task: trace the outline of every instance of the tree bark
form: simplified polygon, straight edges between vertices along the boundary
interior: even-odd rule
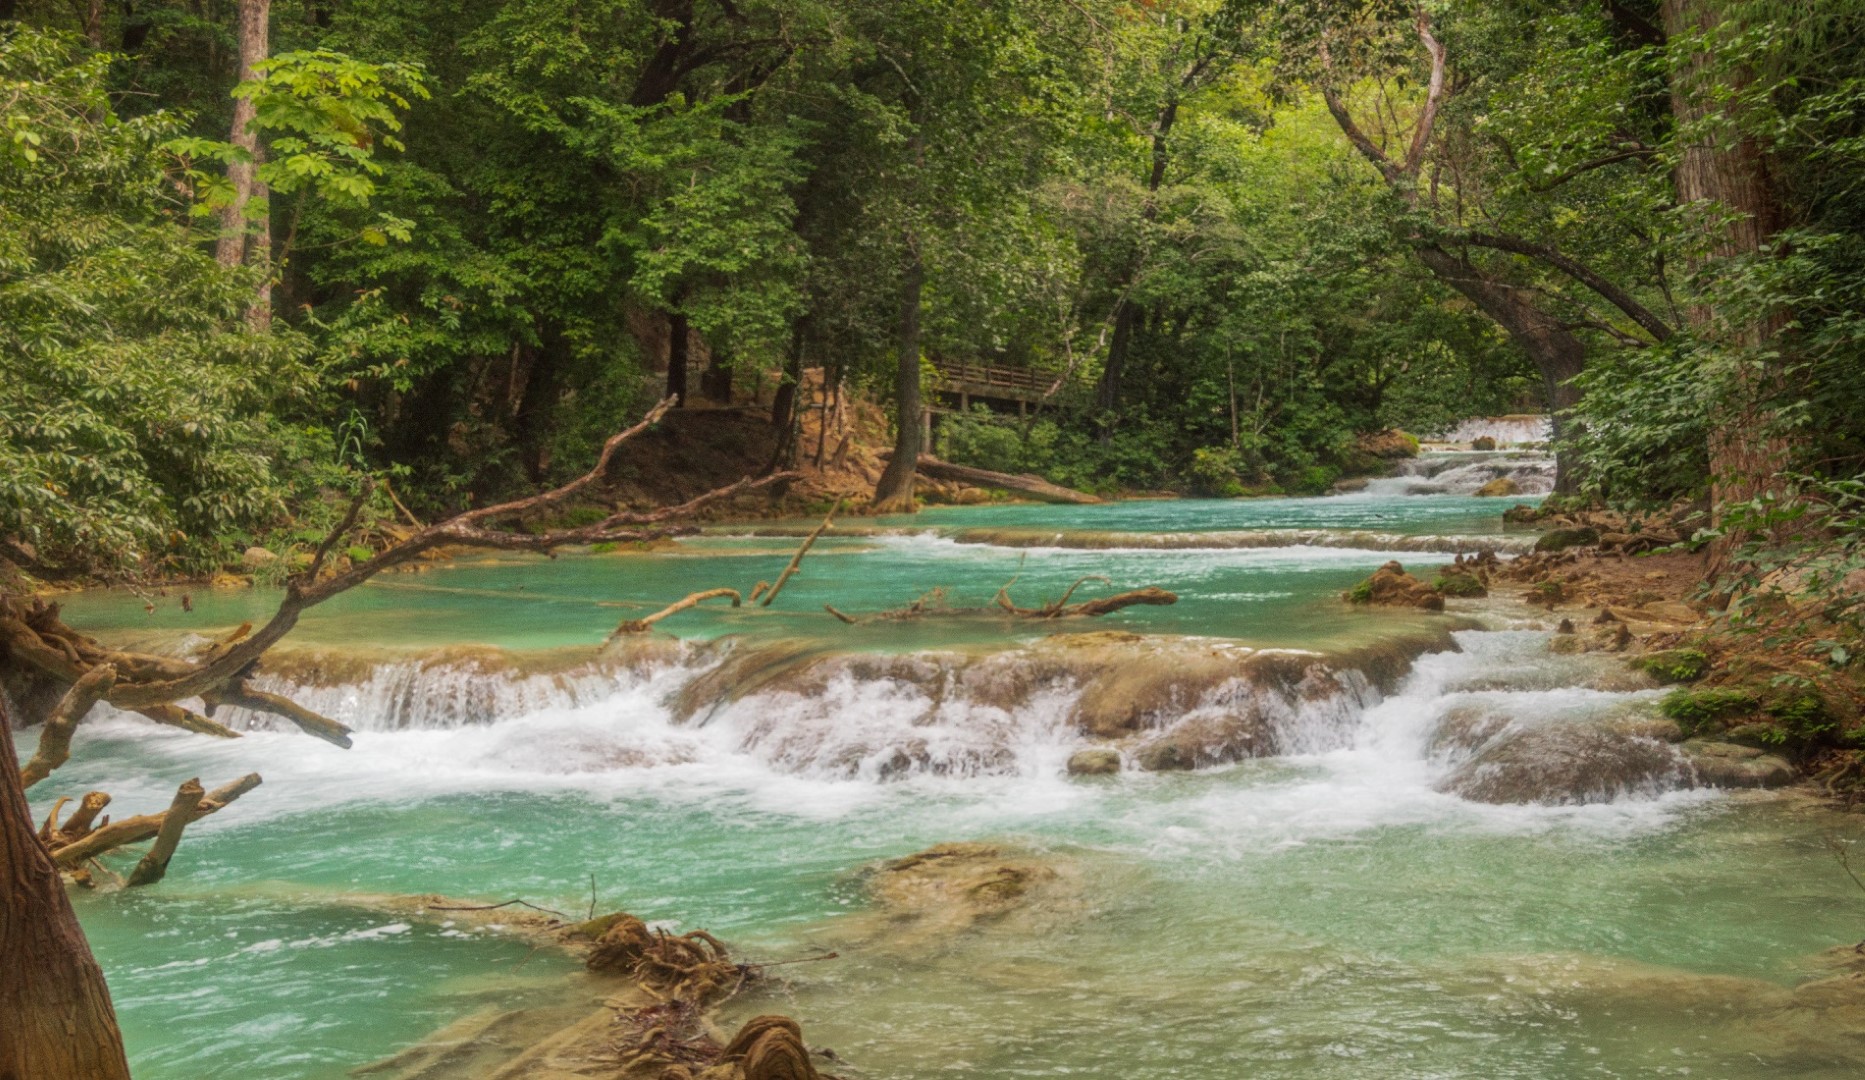
[[[222,210],[221,229],[216,248],[216,258],[224,267],[258,266],[264,276],[248,316],[250,322],[262,328],[270,322],[270,223],[268,214],[248,215],[253,199],[266,199],[266,186],[257,179],[256,169],[262,155],[257,133],[251,128],[256,109],[250,98],[236,98],[230,136],[231,144],[245,152],[251,160],[229,163],[228,178],[233,190],[233,200]],[[268,56],[269,0],[240,0],[238,10],[239,83],[255,77],[253,67]]]
[[[58,870],[37,837],[21,782],[9,718],[0,702],[0,1078],[7,1080],[129,1080],[123,1043],[104,977],[84,938]]]
[[[1038,476],[1027,474],[1009,474],[954,464],[923,453],[918,462],[918,472],[931,478],[954,481],[978,487],[995,488],[1020,493],[1038,501],[1057,504],[1096,504],[1104,501],[1097,496],[1051,483]]]
[[[1724,102],[1752,80],[1751,73],[1721,65],[1696,44],[1704,34],[1714,35],[1723,22],[1722,0],[1664,0],[1659,9],[1664,31],[1673,47],[1693,50],[1672,76],[1671,95],[1674,118],[1684,138],[1674,175],[1679,205],[1704,211],[1722,222],[1711,234],[1710,260],[1751,256],[1762,250],[1785,223],[1766,152],[1753,136],[1741,130]],[[1784,390],[1784,375],[1773,361],[1744,359],[1736,369],[1732,396],[1709,437],[1712,519],[1719,522],[1727,506],[1760,496],[1793,461],[1793,444],[1773,430],[1772,400]],[[1727,326],[1708,305],[1692,304],[1685,313],[1700,339],[1740,351],[1755,350],[1779,332],[1785,320],[1775,314],[1744,325]],[[1747,537],[1727,534],[1712,548],[1712,567],[1720,565]]]
[[[1122,291],[1114,312],[1108,355],[1096,387],[1096,407],[1105,414],[1112,413],[1118,406],[1126,361],[1139,309],[1127,296],[1140,269],[1137,264],[1130,268],[1120,285]],[[1176,96],[1170,96],[1158,113],[1152,135],[1146,202],[1141,211],[1141,220],[1144,226],[1156,220],[1158,212],[1157,195],[1162,186],[1169,160],[1169,136],[1177,118],[1178,104]],[[1111,418],[1104,416],[1102,423],[1102,442],[1111,436],[1113,425]]]
[[[920,319],[923,285],[923,265],[917,248],[910,237],[903,278],[896,372],[896,435],[893,453],[877,484],[872,500],[872,508],[880,512],[911,512],[914,508],[913,500],[916,469],[922,446],[920,376]]]

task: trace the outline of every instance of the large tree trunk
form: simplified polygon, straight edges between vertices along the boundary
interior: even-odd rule
[[[690,330],[687,317],[680,312],[668,315],[669,333],[669,344],[667,378],[664,396],[673,399],[678,407],[685,405],[689,387],[689,360]]]
[[[914,508],[913,499],[917,460],[922,450],[920,376],[920,313],[923,283],[923,267],[918,251],[910,245],[903,279],[896,373],[896,406],[897,432],[892,456],[877,484],[872,501],[873,508],[882,512],[911,512]]]
[[[1586,346],[1555,317],[1520,298],[1524,292],[1491,278],[1438,245],[1420,247],[1419,258],[1441,281],[1458,291],[1509,334],[1512,341],[1528,355],[1542,376],[1557,445],[1556,493],[1570,494],[1577,490],[1579,477],[1567,451],[1559,446],[1571,409],[1580,401],[1580,392],[1570,381],[1585,369]]]
[[[1723,123],[1706,123],[1752,78],[1748,73],[1727,67],[1691,43],[1698,35],[1715,32],[1722,20],[1721,0],[1662,0],[1661,11],[1664,32],[1674,45],[1693,52],[1672,78],[1672,113],[1685,138],[1674,175],[1679,205],[1698,208],[1722,224],[1712,232],[1708,255],[1712,259],[1748,256],[1762,250],[1784,223],[1766,153],[1756,140],[1739,129],[1731,116]],[[1774,431],[1770,403],[1783,389],[1783,374],[1772,363],[1743,364],[1737,367],[1733,395],[1709,437],[1713,513],[1719,520],[1725,507],[1759,496],[1792,463],[1793,445]],[[1777,314],[1746,325],[1726,326],[1709,306],[1700,304],[1689,307],[1686,314],[1699,337],[1735,350],[1755,350],[1780,330],[1784,320]],[[1711,564],[1718,564],[1747,537],[1729,535],[1716,545]]]
[[[129,1073],[122,1041],[104,977],[85,940],[56,867],[38,838],[24,794],[8,714],[0,701],[0,1080],[127,1080]]]
[[[568,341],[558,327],[546,326],[541,329],[539,346],[531,353],[522,391],[513,420],[523,466],[530,481],[539,485],[545,480],[550,464],[550,439],[556,407],[562,395],[563,372],[570,359]]]
[[[266,198],[265,185],[257,180],[256,169],[261,153],[257,133],[251,128],[256,109],[250,98],[237,98],[229,140],[249,155],[251,160],[229,163],[228,178],[233,190],[233,200],[222,210],[221,229],[216,248],[216,259],[224,266],[256,265],[265,275],[247,317],[261,328],[270,322],[270,225],[268,214],[250,215],[252,200]],[[268,56],[269,0],[240,0],[238,14],[239,83],[254,79],[254,66]]]

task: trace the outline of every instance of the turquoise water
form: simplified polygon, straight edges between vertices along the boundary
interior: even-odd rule
[[[193,829],[163,884],[76,899],[117,999],[138,1077],[335,1078],[488,1004],[509,1007],[562,995],[570,964],[492,935],[410,921],[372,906],[361,894],[438,893],[491,903],[516,898],[578,916],[595,906],[718,931],[754,960],[839,949],[841,960],[784,969],[787,981],[733,1006],[739,1014],[790,1011],[857,1076],[1341,1077],[1852,1076],[1865,1062],[1845,1016],[1784,1007],[1785,987],[1824,970],[1815,955],[1865,935],[1865,898],[1837,870],[1823,838],[1859,832],[1850,819],[1796,801],[1677,791],[1584,806],[1482,806],[1436,790],[1447,765],[1428,749],[1435,723],[1450,709],[1485,703],[1522,720],[1649,707],[1653,695],[1592,688],[1612,661],[1549,656],[1544,634],[1501,607],[1461,606],[1496,629],[1457,631],[1458,650],[1429,654],[1393,693],[1339,696],[1282,718],[1310,735],[1294,753],[1189,773],[1069,779],[1061,766],[1086,740],[1068,721],[1079,692],[1043,669],[1038,632],[982,622],[935,629],[823,626],[819,604],[881,611],[939,584],[978,604],[1013,574],[1026,604],[1089,572],[1183,592],[1179,606],[1122,612],[1095,629],[1193,632],[1252,643],[1333,647],[1419,624],[1344,610],[1333,595],[1389,553],[1321,547],[1180,551],[1017,549],[919,535],[828,542],[771,612],[687,614],[662,625],[685,637],[736,635],[734,649],[803,635],[852,655],[952,646],[997,658],[999,677],[1034,679],[1021,697],[993,698],[941,668],[843,666],[823,678],[762,688],[682,724],[668,704],[709,657],[602,674],[569,691],[550,683],[485,723],[367,723],[374,696],[321,689],[360,722],[354,751],[271,730],[209,741],[108,715],[86,721],[71,761],[34,798],[106,788],[125,812],[164,804],[180,779],[262,772],[265,786]],[[594,645],[625,609],[695,588],[773,578],[792,542],[708,537],[667,553],[458,564],[360,591],[305,621],[306,639],[388,657],[427,643],[489,642],[516,649]],[[1001,920],[931,942],[877,932],[857,872],[874,861],[954,840],[991,840],[1054,865],[1059,881]],[[1116,510],[1142,531],[1244,528],[1215,503],[1148,503],[1138,507],[949,510],[915,520],[944,530],[1022,523],[1103,531]],[[1388,494],[1236,506],[1263,527],[1332,527],[1350,498],[1388,530],[1447,534],[1468,498]],[[71,620],[124,633],[221,626],[264,610],[262,595],[196,593],[193,616],[99,595],[74,598]],[[919,764],[893,773],[839,765],[849,747],[873,762],[901,747]],[[442,694],[462,674],[447,666],[410,676],[401,695]]]

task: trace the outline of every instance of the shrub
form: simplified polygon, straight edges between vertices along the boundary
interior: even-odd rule
[[[1665,684],[1695,682],[1708,672],[1710,665],[1707,655],[1696,649],[1673,649],[1653,653],[1631,659],[1628,664],[1635,669],[1649,674]]]
[[[1759,700],[1753,693],[1738,689],[1677,689],[1664,698],[1658,707],[1664,716],[1678,723],[1686,735],[1698,734],[1731,718],[1754,713],[1760,706]]]
[[[1242,462],[1240,453],[1231,446],[1201,448],[1194,450],[1190,464],[1186,471],[1186,477],[1197,494],[1220,497],[1235,497],[1244,493],[1244,487],[1239,472]]]

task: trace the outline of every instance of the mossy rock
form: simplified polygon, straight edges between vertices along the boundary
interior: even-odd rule
[[[1467,573],[1454,572],[1441,574],[1435,585],[1437,591],[1447,597],[1458,598],[1479,598],[1488,596],[1488,590],[1477,577]]]
[[[1359,604],[1370,604],[1373,596],[1371,578],[1360,582],[1344,594],[1344,598],[1350,603]]]
[[[1493,437],[1487,436],[1482,436],[1473,440],[1471,444],[1471,449],[1475,451],[1494,451],[1497,447],[1496,441]]]
[[[1752,715],[1758,711],[1761,703],[1756,695],[1746,690],[1726,688],[1676,689],[1661,701],[1659,707],[1663,715],[1677,722],[1687,735],[1692,735],[1722,724],[1732,718]]]
[[[1520,524],[1531,524],[1537,522],[1541,519],[1542,513],[1537,507],[1526,504],[1518,504],[1503,512],[1503,519],[1505,523]]]
[[[1540,553],[1549,553],[1562,551],[1571,548],[1598,544],[1601,535],[1596,529],[1589,527],[1554,529],[1538,538],[1534,551]]]
[[[1700,650],[1682,648],[1654,652],[1628,660],[1629,667],[1648,674],[1665,684],[1690,683],[1698,680],[1708,673],[1711,665],[1708,656]]]

